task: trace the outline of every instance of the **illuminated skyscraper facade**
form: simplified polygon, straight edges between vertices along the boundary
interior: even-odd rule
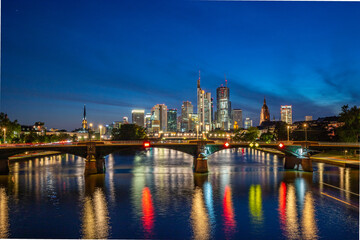
[[[161,131],[166,132],[167,130],[167,106],[164,104],[157,104],[152,108],[151,113],[152,117],[151,115],[152,126],[153,132],[157,132]]]
[[[211,94],[210,92],[206,92],[200,88],[200,70],[199,72],[199,78],[197,84],[197,111],[199,122],[199,130],[202,131],[211,131],[212,129],[212,118],[213,120],[212,113],[212,101]]]
[[[281,121],[286,122],[288,124],[292,124],[292,106],[290,105],[281,105],[280,114],[281,112]]]
[[[132,109],[132,123],[137,125],[140,126],[144,127],[145,119],[144,121],[145,114],[145,110],[134,109],[133,111]]]
[[[243,128],[242,119],[242,110],[240,109],[234,109],[231,111],[232,115],[232,127],[230,128],[235,129]]]
[[[190,129],[190,117],[192,113],[193,115],[193,106],[191,102],[189,101],[184,101],[181,108],[181,131],[184,132],[188,132]]]
[[[168,109],[167,116],[167,131],[176,132],[177,128],[177,109]]]
[[[231,104],[229,99],[230,95],[230,93],[229,89],[226,83],[226,86],[221,86],[217,88],[217,115],[216,119],[217,119],[216,127],[225,130],[230,130],[231,118]]]
[[[260,117],[260,121],[259,125],[261,125],[261,123],[266,121],[270,121],[270,113],[267,105],[266,104],[266,100],[264,97],[264,102],[261,110]]]
[[[253,123],[252,125],[252,120],[250,118],[246,118],[244,122],[244,129],[250,129],[248,128],[252,127]]]

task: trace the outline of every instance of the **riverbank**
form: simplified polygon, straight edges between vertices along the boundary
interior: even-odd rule
[[[310,159],[314,162],[326,163],[326,164],[338,166],[342,167],[346,167],[350,168],[359,169],[360,163],[360,156],[352,156],[350,155],[345,157],[344,155],[339,155],[339,153],[337,152],[330,152],[328,153],[322,153],[311,156]],[[257,150],[269,153],[275,154],[279,156],[284,157],[285,155],[284,153],[275,149],[263,148],[257,148]]]
[[[11,157],[9,157],[9,160],[25,160],[34,158],[50,156],[62,154],[61,152],[53,151],[42,151],[40,152],[32,152],[20,154],[15,155]]]

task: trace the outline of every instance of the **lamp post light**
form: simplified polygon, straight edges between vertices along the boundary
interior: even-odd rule
[[[102,127],[104,126],[100,125],[99,126],[99,140],[101,140],[101,137],[102,133],[101,135]]]
[[[290,126],[288,124],[287,129],[287,140],[289,143],[289,130]]]
[[[4,136],[4,145],[6,142],[6,128],[3,128]]]

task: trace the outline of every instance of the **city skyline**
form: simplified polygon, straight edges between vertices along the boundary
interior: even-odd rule
[[[238,2],[151,2],[92,3],[82,2],[73,3],[5,1],[3,5],[2,38],[2,68],[1,111],[25,125],[40,121],[51,127],[62,129],[79,129],[79,120],[82,115],[81,108],[86,104],[88,122],[103,124],[121,120],[123,116],[130,117],[131,109],[138,108],[149,110],[155,104],[164,103],[171,108],[181,109],[182,101],[196,102],[196,83],[199,68],[202,76],[202,88],[214,96],[217,87],[224,81],[223,74],[227,76],[233,109],[242,109],[244,118],[249,117],[256,123],[259,119],[259,111],[262,105],[261,99],[265,96],[271,113],[270,119],[280,119],[279,105],[293,105],[293,121],[302,120],[307,114],[315,118],[336,115],[340,112],[342,104],[359,105],[359,85],[360,53],[358,43],[360,34],[358,9],[358,3]]]

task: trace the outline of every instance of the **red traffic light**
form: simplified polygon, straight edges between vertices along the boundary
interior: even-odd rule
[[[285,145],[283,143],[279,143],[279,147],[282,148],[284,148]]]
[[[145,148],[149,148],[150,146],[150,142],[144,142],[143,145]]]
[[[226,148],[230,146],[231,145],[227,142],[226,141],[224,145]]]

